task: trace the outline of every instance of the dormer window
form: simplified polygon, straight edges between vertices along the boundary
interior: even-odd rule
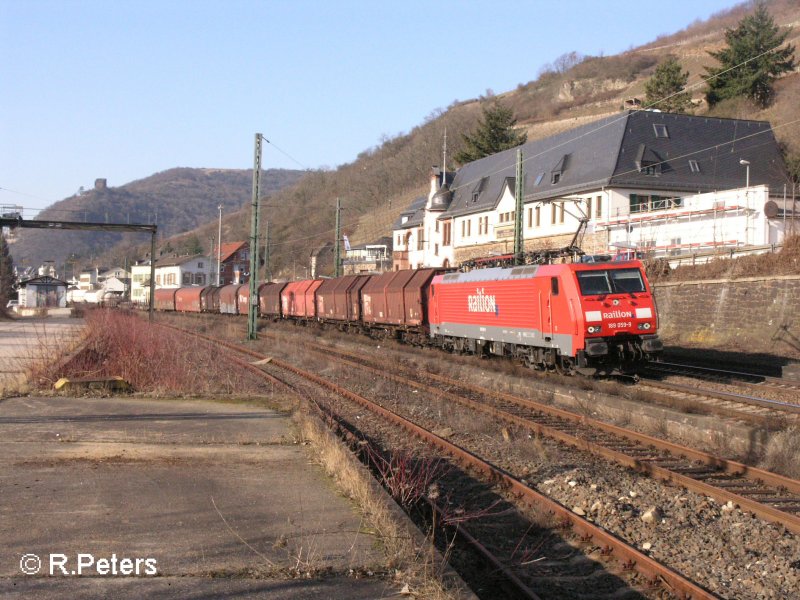
[[[668,130],[666,125],[662,124],[658,124],[654,123],[653,126],[656,138],[669,138]]]
[[[662,166],[663,162],[656,152],[642,144],[640,144],[635,160],[635,164],[640,173],[651,176],[655,176],[660,174],[662,170]]]
[[[567,170],[570,158],[570,154],[564,154],[561,158],[551,171],[551,184],[555,185],[559,183],[562,177],[563,172]]]
[[[473,203],[477,202],[480,195],[484,189],[487,183],[489,178],[488,176],[483,176],[472,191],[472,201]]]

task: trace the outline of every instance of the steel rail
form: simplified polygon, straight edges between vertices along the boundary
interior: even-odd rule
[[[436,389],[435,393],[445,399],[482,412],[613,461],[660,480],[681,485],[691,490],[714,498],[722,503],[730,501],[768,521],[782,524],[795,533],[800,533],[800,515],[796,515],[658,465],[649,460],[643,460],[603,445],[581,438],[548,425],[544,425],[501,409],[443,390]],[[586,417],[506,394],[473,387],[472,392],[484,395],[495,395],[510,403],[608,433],[645,446],[651,446],[677,457],[684,456],[732,476],[737,476],[800,494],[800,481],[792,479],[659,439]],[[400,383],[409,384],[408,378],[389,373],[381,369],[349,361],[338,356],[332,356],[335,360],[368,370],[375,375]],[[450,382],[464,388],[471,387],[462,383]]]
[[[490,482],[504,489],[509,493],[531,506],[536,506],[550,512],[583,539],[601,547],[604,554],[619,561],[624,568],[637,571],[652,585],[667,589],[672,593],[687,599],[711,599],[715,596],[677,572],[633,548],[620,539],[524,484],[505,471],[481,459],[477,456],[392,411],[324,378],[272,357],[270,364],[299,376],[348,399],[406,430],[410,434],[428,443],[461,463],[464,467],[477,471]],[[230,343],[174,328],[201,337],[230,349],[241,351],[251,356],[265,358],[263,354]]]
[[[325,408],[316,400],[304,394],[294,386],[266,372],[256,364],[231,356],[229,360],[241,367],[257,374],[276,384],[281,385],[304,397],[322,420],[354,444],[361,441],[353,432],[342,423],[342,419],[331,410]],[[539,596],[524,583],[510,568],[505,565],[462,525],[457,528],[457,534],[463,538],[485,561],[509,583],[513,590],[503,590],[516,592],[517,597],[533,600],[541,600]],[[176,330],[188,335],[199,337],[209,343],[221,345],[231,350],[240,352],[255,358],[263,358],[263,354],[230,343],[197,333],[191,332],[162,323],[161,326]],[[443,514],[441,507],[429,498],[425,498],[431,509],[439,515]],[[279,361],[274,359],[269,361],[278,367],[283,368]]]
[[[640,472],[714,498],[722,503],[732,502],[767,521],[782,524],[795,534],[800,534],[800,516],[780,509],[656,464],[651,460],[644,460],[560,430],[447,391],[436,389],[434,393],[448,400],[505,420],[538,433],[611,460]],[[788,491],[800,495],[800,481],[647,435],[510,394],[492,390],[439,375],[425,372],[424,377],[480,395],[494,397],[517,406],[543,413],[549,416],[587,427],[647,447],[652,447],[675,456],[698,462],[726,475]],[[392,375],[384,369],[349,361],[343,357],[348,356],[358,361],[371,360],[355,353],[340,349],[333,355],[311,345],[303,344],[310,349],[324,354],[327,358],[365,369],[380,377],[404,384],[409,384],[409,376]],[[403,369],[406,373],[419,382],[419,375]]]
[[[765,384],[770,387],[774,387],[782,389],[800,389],[800,380],[796,380],[754,373],[721,369],[703,366],[669,362],[660,360],[660,361],[649,364],[647,368],[654,368],[657,370],[679,373],[683,369],[693,372],[702,374],[707,373],[714,377],[731,378],[737,378],[741,380],[737,383],[743,383],[759,387]]]
[[[710,390],[694,387],[689,385],[672,383],[658,381],[648,378],[646,385],[662,389],[702,395],[717,399],[766,408],[785,413],[800,414],[800,404],[783,401],[773,400],[758,397],[715,390]]]

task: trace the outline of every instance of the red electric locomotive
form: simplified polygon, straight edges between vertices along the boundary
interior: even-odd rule
[[[663,346],[657,335],[657,315],[652,295],[640,261],[612,263],[547,265],[481,269],[463,273],[449,273],[435,276],[429,288],[428,321],[434,343],[448,350],[513,356],[536,368],[551,368],[566,372],[578,371],[586,375],[619,372],[635,372],[639,366],[659,353]]]

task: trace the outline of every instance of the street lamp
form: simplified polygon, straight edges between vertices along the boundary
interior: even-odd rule
[[[749,171],[750,161],[744,159],[740,159],[739,164],[746,167],[746,188],[750,189],[749,188]]]

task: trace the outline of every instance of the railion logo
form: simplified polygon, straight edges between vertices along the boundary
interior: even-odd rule
[[[486,295],[483,288],[478,288],[475,295],[468,295],[468,312],[494,313],[497,314],[498,312],[495,295]]]
[[[606,319],[629,318],[633,318],[633,314],[631,311],[615,310],[611,312],[603,313],[603,318]]]

